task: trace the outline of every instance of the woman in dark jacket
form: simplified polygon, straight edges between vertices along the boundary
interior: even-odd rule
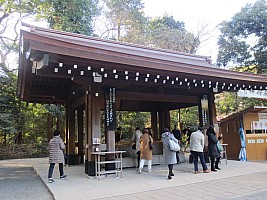
[[[208,148],[209,154],[211,161],[211,171],[217,171],[217,169],[220,170],[220,168],[218,166],[220,159],[220,152],[218,151],[217,144],[218,140],[216,136],[215,130],[213,125],[209,126],[209,127],[207,131],[208,139]],[[215,160],[216,158],[216,162]],[[219,138],[220,140],[220,137]]]

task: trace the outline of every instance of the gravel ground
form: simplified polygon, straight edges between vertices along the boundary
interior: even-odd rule
[[[48,190],[38,175],[36,175],[32,167],[24,166],[14,166],[10,165],[12,166],[0,166],[0,199],[3,200],[53,200],[53,197]]]

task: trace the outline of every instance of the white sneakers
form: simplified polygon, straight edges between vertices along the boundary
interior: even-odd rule
[[[68,176],[67,175],[64,175],[60,176],[60,179],[64,179]]]
[[[51,183],[56,182],[52,179],[54,178],[48,178],[48,182]],[[60,180],[61,178],[62,180],[66,178],[67,176],[68,175],[64,175],[60,176]]]
[[[49,178],[48,181],[49,183],[53,183],[54,182],[53,178]]]

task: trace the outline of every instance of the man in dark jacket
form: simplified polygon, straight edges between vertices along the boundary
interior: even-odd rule
[[[177,129],[177,125],[175,125],[173,130],[172,131],[172,132],[174,136],[178,141],[178,144],[180,144],[181,137],[181,133],[179,129]],[[177,164],[181,163],[180,162],[179,155],[178,156],[179,152],[178,150],[176,153]]]

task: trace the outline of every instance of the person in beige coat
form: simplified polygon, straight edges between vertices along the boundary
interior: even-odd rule
[[[48,181],[49,183],[53,183],[54,181],[52,177],[53,172],[55,164],[58,163],[59,165],[60,179],[64,179],[66,176],[63,171],[64,155],[64,153],[65,145],[63,141],[60,137],[60,131],[56,130],[55,129],[53,138],[50,140],[49,145],[49,162],[50,164],[48,174]]]
[[[152,150],[150,148],[149,141],[151,141],[151,145],[153,143],[153,139],[149,134],[149,130],[146,128],[145,127],[142,131],[143,134],[141,135],[140,140],[140,159],[139,173],[141,173],[146,159],[148,162],[148,172],[151,172],[152,160]]]

